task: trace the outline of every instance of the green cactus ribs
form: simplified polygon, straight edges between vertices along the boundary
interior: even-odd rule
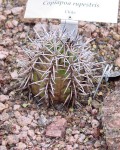
[[[89,45],[90,41],[85,41],[82,36],[78,35],[75,39],[72,36],[68,38],[67,34],[60,30],[54,30],[51,28],[48,32],[44,27],[39,34],[35,29],[34,31],[36,35],[34,39],[29,37],[30,43],[28,47],[23,47],[23,50],[28,58],[28,59],[24,61],[22,60],[20,68],[19,76],[20,88],[23,89],[27,88],[30,89],[34,97],[39,97],[39,103],[44,102],[49,106],[56,104],[62,103],[63,105],[70,106],[75,106],[76,102],[80,102],[80,96],[89,94],[92,90],[94,86],[94,82],[96,77],[96,73],[98,73],[101,68],[101,63],[95,60],[95,53],[92,52]]]

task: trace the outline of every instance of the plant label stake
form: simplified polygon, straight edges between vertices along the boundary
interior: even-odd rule
[[[64,32],[69,36],[67,37],[71,37],[71,34],[73,38],[75,38],[78,32],[78,21],[68,20],[61,20],[60,28],[61,28],[63,32]]]

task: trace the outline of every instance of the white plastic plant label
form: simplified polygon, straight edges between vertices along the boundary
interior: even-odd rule
[[[118,11],[119,4],[119,0],[28,0],[26,8],[25,17],[26,18],[51,18],[67,20],[69,19],[73,20],[77,20],[97,22],[116,23],[117,23]]]

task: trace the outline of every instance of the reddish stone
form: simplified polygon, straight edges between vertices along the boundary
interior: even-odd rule
[[[50,124],[47,128],[46,132],[46,136],[53,137],[60,137],[64,136],[65,132],[65,130],[67,123],[66,119],[62,118],[57,119],[55,122],[54,122]]]
[[[120,150],[120,141],[116,141],[116,138],[108,138],[107,140],[108,150],[115,150],[113,149],[117,150]]]
[[[89,29],[92,33],[93,32],[96,30],[96,26],[93,24],[87,24],[86,23],[85,28]]]
[[[120,129],[120,113],[115,113],[117,114],[112,115],[112,117],[111,121],[109,121],[108,125],[110,128],[119,129]]]
[[[100,129],[98,128],[93,128],[91,132],[92,135],[96,138],[98,138],[100,135]]]
[[[108,146],[108,149],[111,150],[115,149],[116,150],[120,150],[120,108],[119,110],[120,106],[120,88],[119,90],[120,85],[120,81],[119,80],[116,84],[115,91],[107,95],[105,99],[104,100],[104,105],[102,110],[103,112],[103,116],[102,120],[104,128],[105,135],[106,139],[106,142]]]
[[[96,116],[98,112],[98,110],[96,109],[92,109],[92,111],[91,112],[93,116]]]
[[[94,32],[92,35],[93,39],[94,38],[98,37],[98,33]]]

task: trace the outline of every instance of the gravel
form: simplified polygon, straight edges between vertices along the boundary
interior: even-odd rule
[[[51,108],[47,109],[45,105],[38,107],[36,103],[31,100],[28,101],[28,96],[24,96],[19,90],[15,96],[15,87],[16,83],[14,81],[17,75],[16,69],[18,69],[17,62],[21,57],[21,59],[25,58],[22,51],[22,46],[27,44],[27,33],[29,32],[30,36],[34,36],[32,28],[39,28],[39,21],[41,20],[41,23],[46,26],[46,19],[35,19],[36,20],[23,19],[24,5],[21,5],[26,2],[24,0],[20,0],[14,7],[9,4],[6,8],[4,7],[0,8],[0,150],[11,150],[15,149],[30,150],[83,150],[106,150],[107,148],[105,137],[103,130],[101,119],[101,115],[100,106],[98,101],[94,102],[94,106],[83,106],[77,109],[70,110],[66,111],[61,111],[55,110]],[[85,35],[86,39],[95,38],[95,40],[91,42],[92,51],[94,51],[99,54],[98,56],[100,60],[105,60],[114,65],[115,69],[119,70],[120,66],[120,42],[119,44],[120,36],[120,22],[117,24],[93,23],[85,22],[81,21],[79,24],[79,33]],[[50,20],[54,25],[58,24],[59,20]],[[103,95],[98,96],[101,102],[101,97],[107,92],[103,90]],[[60,132],[59,136],[56,132]],[[64,122],[62,125],[59,123]],[[50,129],[52,131],[50,134]]]

